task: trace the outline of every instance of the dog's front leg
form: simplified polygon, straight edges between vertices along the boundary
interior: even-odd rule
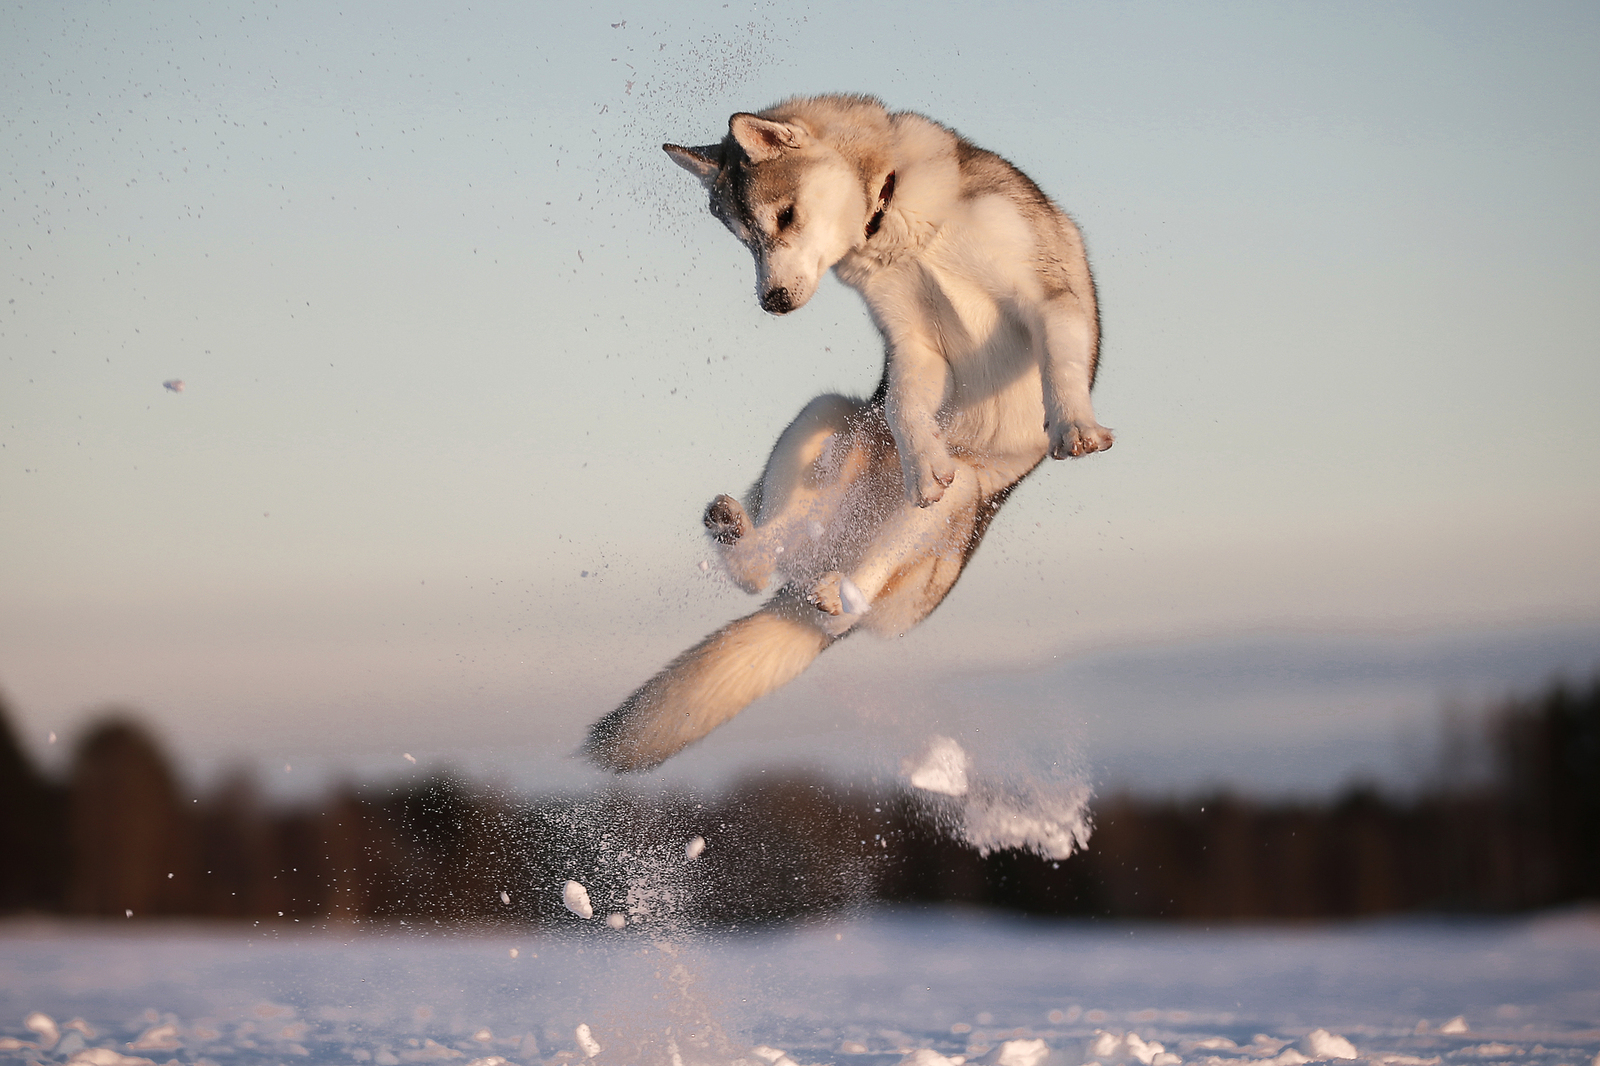
[[[923,508],[938,502],[956,474],[956,466],[941,436],[936,415],[945,400],[951,378],[948,362],[927,338],[915,334],[889,339],[888,386],[885,415],[900,456],[906,500]]]
[[[1046,307],[1042,323],[1042,370],[1046,424],[1050,456],[1056,459],[1080,456],[1110,448],[1115,440],[1112,431],[1097,422],[1090,397],[1098,355],[1098,327],[1092,308],[1085,307],[1070,291],[1057,297]]]

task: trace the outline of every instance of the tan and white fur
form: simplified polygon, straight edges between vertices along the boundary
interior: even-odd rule
[[[930,613],[950,590],[1007,494],[1048,455],[1059,459],[1111,448],[1112,432],[1098,423],[1089,398],[1098,362],[1099,325],[1094,285],[1077,226],[1017,168],[921,115],[889,111],[869,96],[793,98],[757,114],[734,114],[721,144],[664,149],[708,188],[712,212],[755,256],[758,301],[778,315],[803,307],[829,269],[864,298],[885,343],[886,362],[880,387],[867,401],[827,394],[812,401],[778,439],[761,478],[743,502],[721,495],[708,507],[704,522],[731,579],[757,593],[779,575],[784,583],[762,609],[719,630],[677,659],[592,728],[585,753],[616,771],[651,768],[801,672],[828,644],[861,625],[888,636],[902,634]]]

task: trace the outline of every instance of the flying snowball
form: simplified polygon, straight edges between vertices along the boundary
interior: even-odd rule
[[[697,835],[688,841],[685,847],[685,857],[687,861],[694,861],[703,853],[706,847],[706,842],[703,836]]]
[[[563,888],[563,903],[570,912],[581,918],[588,919],[592,918],[594,913],[591,901],[586,888],[581,884],[573,880],[567,880]]]
[[[858,615],[865,614],[870,608],[870,602],[863,592],[847,577],[842,577],[839,588],[841,604],[845,612],[852,615]]]

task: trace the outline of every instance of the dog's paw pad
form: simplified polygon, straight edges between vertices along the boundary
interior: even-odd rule
[[[820,611],[826,614],[837,616],[846,612],[841,594],[841,585],[848,580],[842,574],[834,570],[822,576],[807,594],[807,600]]]
[[[828,615],[839,617],[858,617],[868,612],[871,605],[867,595],[848,577],[835,571],[823,575],[808,594],[808,601],[820,611]]]
[[[1056,459],[1081,456],[1110,449],[1114,442],[1114,435],[1111,430],[1096,423],[1073,422],[1067,425],[1062,433],[1051,432],[1051,456]]]
[[[725,494],[720,494],[708,506],[702,521],[713,540],[725,545],[734,543],[748,532],[749,525],[747,515],[739,501]]]

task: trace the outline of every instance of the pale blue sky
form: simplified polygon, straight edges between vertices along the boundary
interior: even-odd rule
[[[774,321],[754,305],[751,263],[658,144],[716,140],[730,114],[800,92],[863,90],[942,120],[1019,164],[1081,221],[1101,289],[1106,337],[1097,411],[1120,435],[1112,453],[1044,468],[1014,497],[950,601],[906,641],[853,640],[684,764],[692,775],[730,761],[885,750],[977,714],[1119,781],[1234,779],[1271,788],[1336,780],[1426,726],[1437,705],[1596,666],[1600,641],[1600,257],[1600,16],[1591,5],[998,5],[745,3],[694,7],[219,3],[0,7],[0,686],[33,746],[109,702],[139,707],[196,766],[235,758],[403,770],[402,751],[537,781],[635,683],[749,601],[700,572],[699,510],[718,491],[743,491],[787,418],[818,391],[871,389],[881,356],[857,297],[833,282],[801,314]],[[1453,687],[1428,667],[1373,687],[1373,657],[1452,661],[1452,647],[1502,665]],[[1262,647],[1346,665],[1291,694],[1261,663]],[[1197,655],[1242,686],[1224,698],[1182,680]]]

